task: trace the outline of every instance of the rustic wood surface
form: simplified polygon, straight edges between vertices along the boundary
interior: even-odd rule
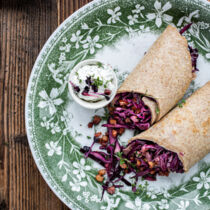
[[[0,210],[8,209],[11,210],[53,210],[68,209],[53,193],[42,178],[34,162],[28,145],[25,128],[24,111],[26,88],[33,65],[38,54],[46,41],[59,24],[80,7],[92,0],[4,0],[0,0],[0,68]]]

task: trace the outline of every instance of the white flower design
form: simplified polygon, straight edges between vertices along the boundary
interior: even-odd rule
[[[80,192],[81,187],[86,187],[87,186],[87,182],[85,181],[81,181],[81,179],[77,180],[74,178],[73,177],[73,182],[70,181],[69,183],[71,187],[72,191]]]
[[[120,7],[119,6],[117,7],[113,10],[109,9],[107,11],[108,14],[112,16],[107,20],[107,24],[109,24],[113,23],[114,24],[118,21],[120,21],[120,18],[119,18],[122,14],[120,11]]]
[[[162,14],[169,10],[172,6],[170,2],[167,2],[161,9],[161,2],[160,2],[157,0],[156,1],[154,4],[154,5],[156,12],[154,13],[150,13],[145,16],[150,20],[152,20],[156,19],[155,22],[156,26],[159,28],[162,24],[162,22],[164,22],[168,23],[172,21],[173,19],[173,17],[169,15],[165,14]]]
[[[83,198],[79,195],[77,197],[78,202],[79,201]]]
[[[45,146],[49,151],[48,152],[48,156],[53,156],[55,152],[57,155],[61,155],[62,154],[61,150],[61,146],[56,146],[58,145],[58,141],[55,142],[51,141],[50,143],[46,143]]]
[[[94,202],[98,202],[96,203],[100,202],[100,200],[97,195],[92,195],[90,198],[91,201]]]
[[[53,121],[50,125],[51,129],[52,127],[51,132],[52,134],[59,133],[61,130],[58,124],[58,122],[54,123]]]
[[[200,177],[193,177],[193,181],[198,182],[197,187],[198,190],[204,187],[207,191],[210,187],[209,182],[210,184],[210,177],[209,175],[210,169],[209,169],[206,174],[202,171],[200,174]]]
[[[158,202],[159,206],[159,209],[169,209],[169,205],[167,200],[166,199],[162,199],[160,200],[162,201]]]
[[[86,177],[86,173],[83,171],[89,171],[91,168],[89,165],[85,166],[85,160],[83,157],[80,161],[80,163],[76,162],[73,162],[74,169],[75,168],[77,168],[73,170],[73,174],[78,175],[83,178]]]
[[[40,123],[41,126],[46,128],[48,131],[50,127],[50,121],[48,121],[46,117],[44,117],[42,118],[43,122]]]
[[[89,28],[89,27],[86,23],[82,23],[81,26],[82,29],[84,30],[88,30]]]
[[[66,60],[66,56],[64,52],[63,51],[60,55],[59,60],[59,64],[63,64],[61,63]]]
[[[85,203],[88,203],[89,201],[89,199],[85,199]]]
[[[135,15],[131,16],[133,15],[130,15],[127,17],[129,21],[129,25],[135,25],[133,24],[138,23],[138,19],[137,21],[138,17],[138,16],[136,13]]]
[[[97,34],[93,39],[89,36],[86,37],[88,38],[84,41],[82,42],[84,43],[83,48],[85,49],[89,48],[90,52],[90,54],[94,54],[95,50],[95,48],[102,48],[102,45],[96,42],[100,41],[99,40],[99,36]]]
[[[61,105],[63,102],[63,100],[59,98],[58,99],[59,93],[59,92],[57,88],[53,88],[50,93],[50,96],[48,96],[47,92],[44,90],[40,91],[39,95],[42,99],[43,100],[39,102],[38,107],[41,108],[49,108],[49,112],[51,116],[52,115],[57,112],[56,107],[56,106]]]
[[[82,193],[85,198],[88,199],[90,194],[90,192],[84,192]]]
[[[141,210],[149,210],[150,209],[150,205],[148,204],[143,204],[142,206],[142,202],[140,198],[138,196],[135,200],[135,204],[131,201],[126,202],[125,206],[130,209]]]
[[[136,5],[134,10],[132,10],[132,13],[136,14],[134,13],[139,14],[140,14],[141,17],[143,17],[142,12],[141,11],[145,9],[145,7],[140,5],[141,4],[138,4]]]
[[[70,52],[71,45],[69,43],[64,46],[60,46],[59,49],[61,51]]]
[[[186,210],[189,205],[189,201],[184,202],[186,201],[180,201],[180,205],[179,203],[178,206],[179,208],[176,210]]]
[[[72,34],[72,36],[70,40],[71,42],[75,42],[75,48],[78,49],[79,48],[79,44],[83,37],[84,36],[80,36],[81,32],[79,29],[77,32]]]
[[[159,193],[158,189],[154,189],[153,187],[148,187],[148,189],[146,193],[147,196],[152,199],[156,199],[158,194],[159,194]]]
[[[66,43],[67,42],[67,38],[65,36],[62,40],[63,43]]]
[[[140,25],[139,28],[141,31],[149,32],[150,30],[149,26],[148,28],[147,26],[146,29],[144,25]]]

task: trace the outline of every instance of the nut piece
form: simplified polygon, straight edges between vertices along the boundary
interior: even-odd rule
[[[102,169],[98,171],[98,174],[102,176],[104,176],[106,174],[106,170],[104,169]]]
[[[111,120],[109,121],[111,125],[116,125],[117,121],[113,119],[109,119]]]
[[[101,132],[97,132],[97,134],[96,132],[94,136],[97,137],[101,136],[102,133]]]
[[[93,117],[93,121],[92,121],[94,125],[98,125],[101,121],[101,117],[96,115]]]
[[[115,187],[113,186],[109,187],[108,186],[107,192],[112,195],[115,193]]]
[[[117,131],[113,129],[112,131],[112,135],[115,139],[117,136]]]
[[[149,164],[149,168],[154,168],[155,163],[150,161],[147,163]]]
[[[123,169],[126,169],[127,167],[128,166],[124,163],[119,166]]]
[[[102,141],[104,142],[108,142],[108,136],[104,135],[102,137]]]
[[[119,128],[118,133],[120,135],[121,135],[125,132],[125,128]]]
[[[103,182],[104,178],[104,177],[98,174],[97,173],[96,177],[95,177],[98,182]]]
[[[136,162],[137,167],[141,166],[141,161],[137,159],[137,164]]]

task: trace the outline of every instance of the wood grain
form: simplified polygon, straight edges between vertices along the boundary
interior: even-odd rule
[[[25,209],[26,210],[51,210],[68,209],[52,192],[41,176],[34,162],[28,145],[25,128],[24,117],[25,96],[29,77],[34,63],[37,56],[42,47],[51,34],[61,22],[76,10],[91,0],[1,0],[0,3],[0,68],[0,209],[19,210]]]

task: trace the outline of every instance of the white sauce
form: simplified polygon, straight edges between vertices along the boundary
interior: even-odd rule
[[[112,67],[110,65],[104,64],[98,63],[100,64],[91,64],[85,65],[78,69],[72,77],[71,81],[74,85],[79,87],[81,91],[77,92],[75,90],[75,92],[78,96],[80,98],[86,101],[94,101],[94,102],[98,101],[105,100],[105,96],[99,94],[104,94],[105,90],[110,90],[111,94],[106,96],[111,97],[113,91],[115,87],[114,84],[114,79]],[[86,82],[87,77],[91,77],[91,81],[95,84],[97,84],[98,90],[96,93],[92,88],[90,85],[90,89],[88,93],[90,95],[84,95],[83,92],[86,86],[88,86]]]

